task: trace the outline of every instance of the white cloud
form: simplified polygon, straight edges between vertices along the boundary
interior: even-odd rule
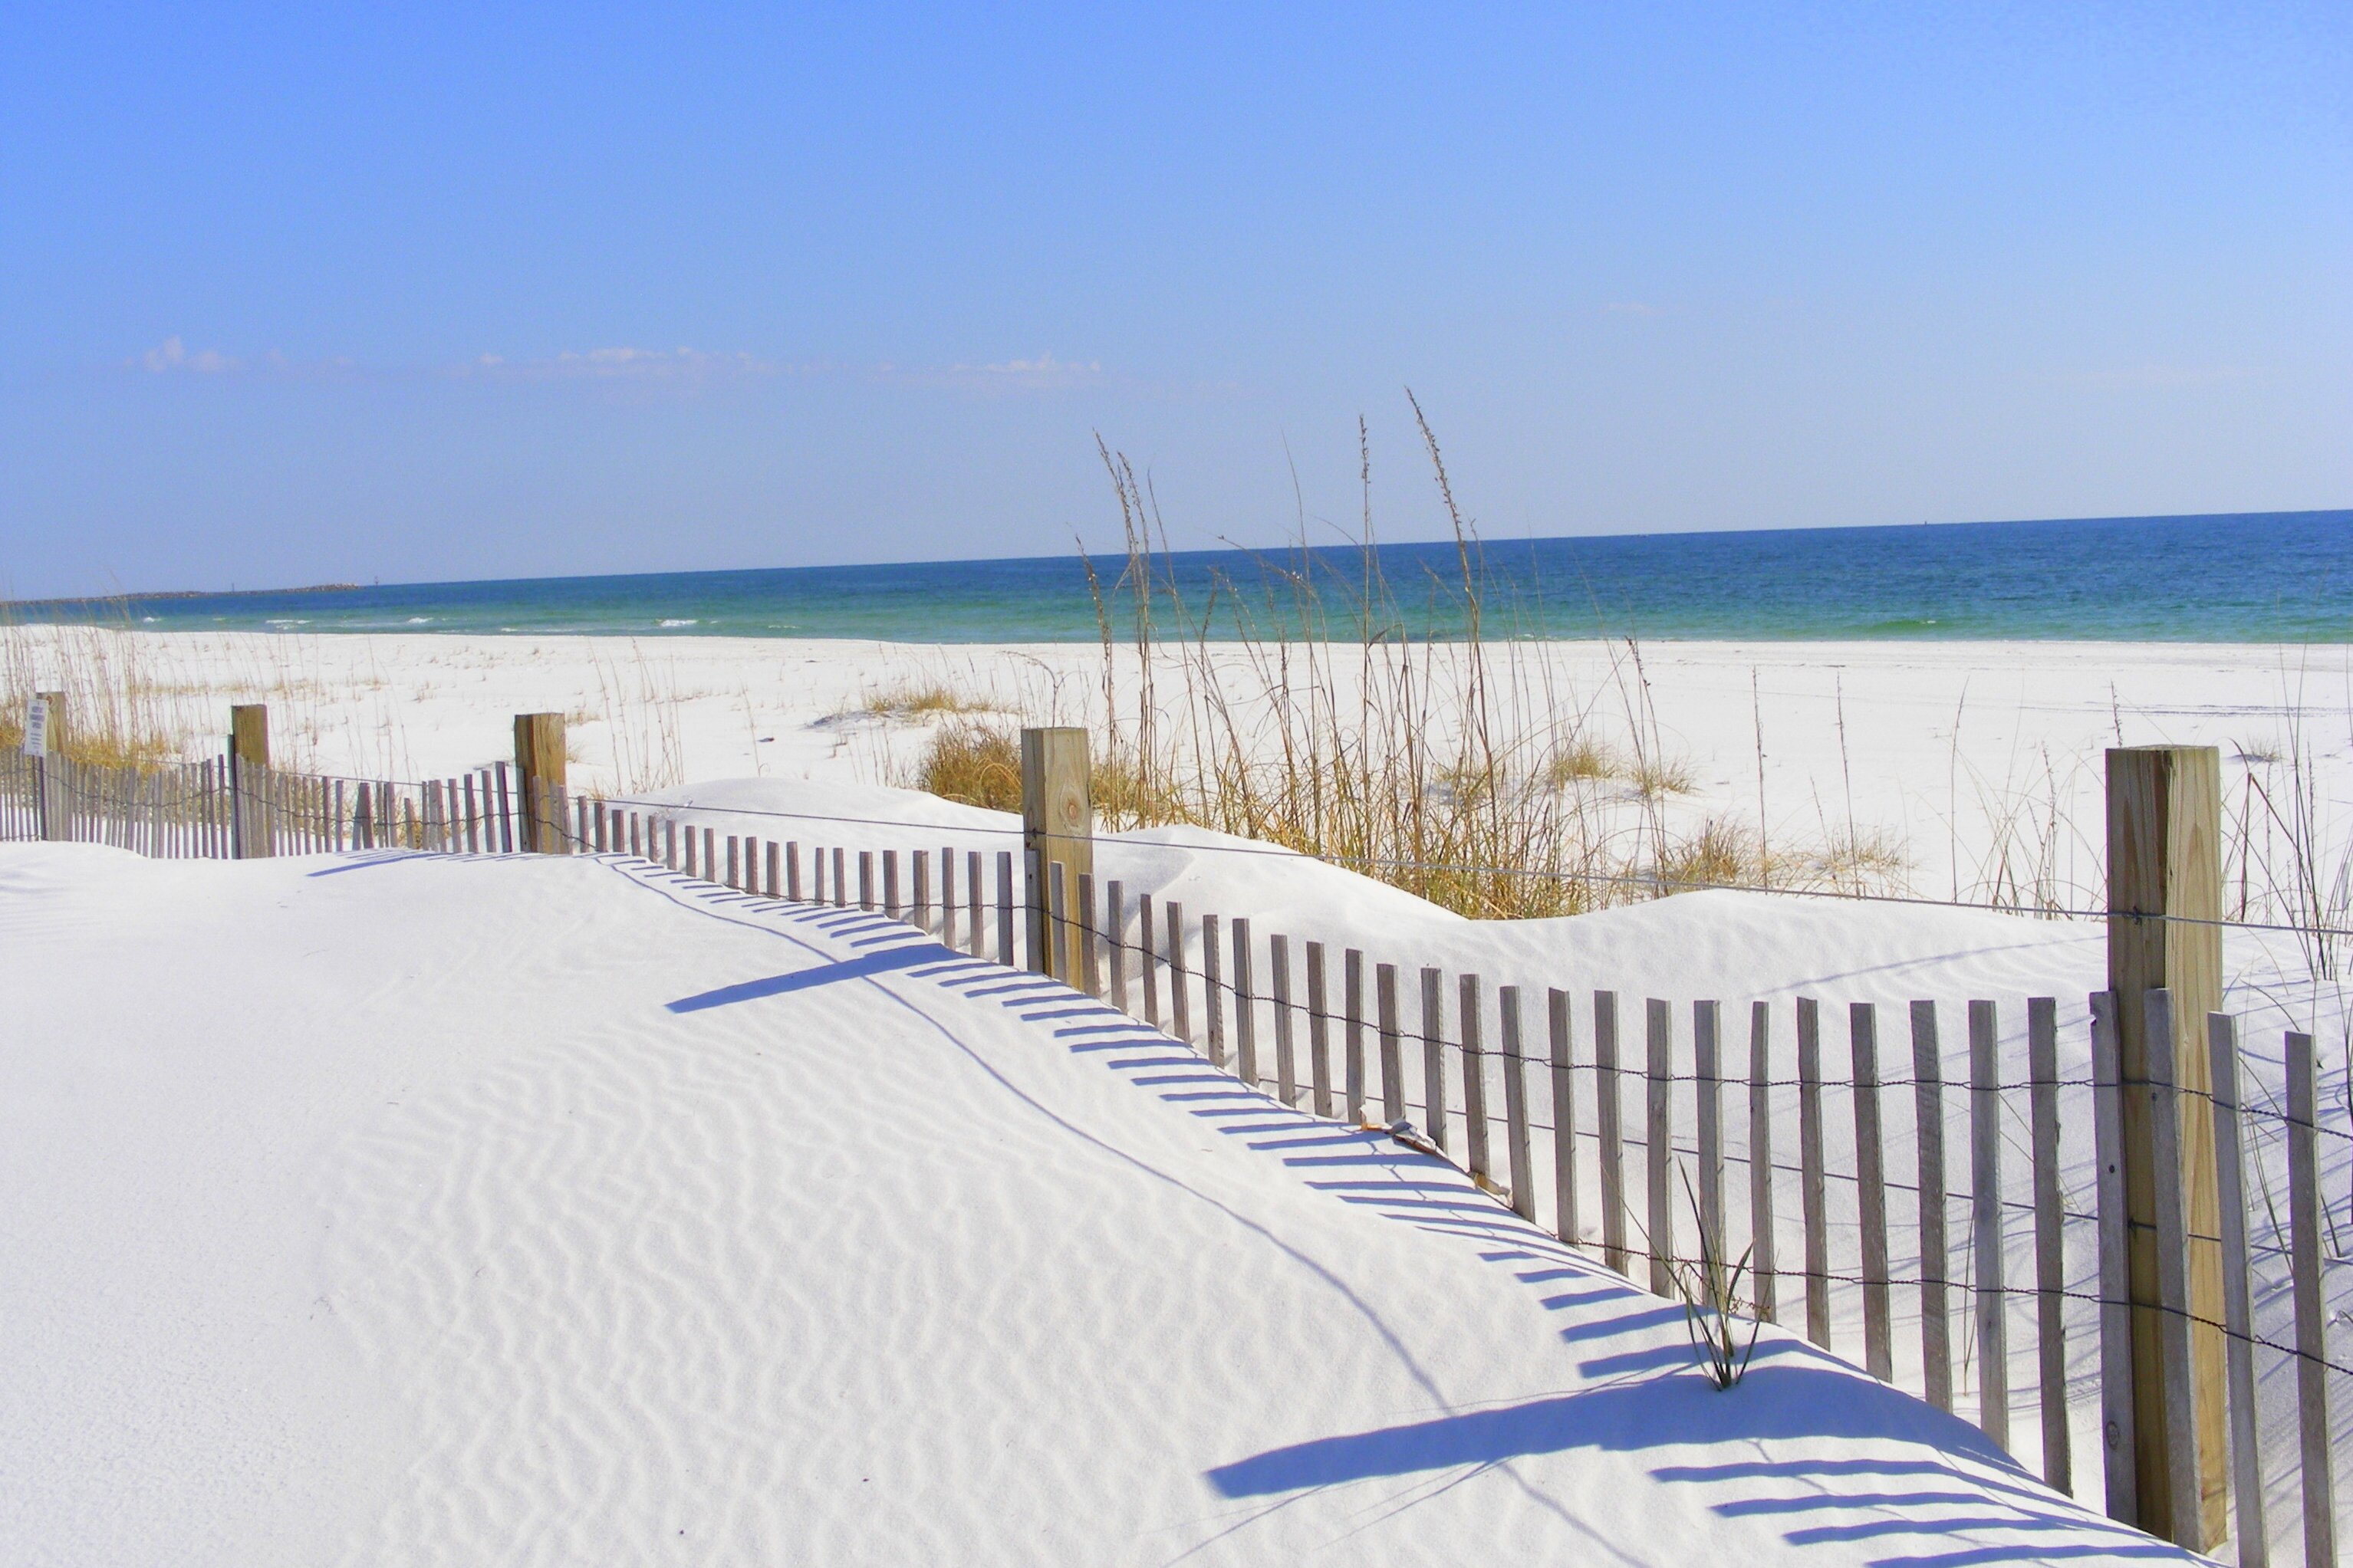
[[[466,365],[458,367],[455,374],[512,381],[646,381],[691,382],[773,374],[778,367],[747,353],[711,353],[682,346],[670,350],[617,346],[559,353],[554,356],[512,360],[493,353],[485,353]]]
[[[153,374],[184,372],[201,374],[222,374],[240,368],[240,362],[214,350],[203,350],[190,355],[179,335],[174,335],[133,361]]]
[[[1061,360],[1048,351],[1035,356],[979,364],[959,363],[941,367],[902,367],[884,363],[874,372],[879,378],[923,385],[956,387],[992,392],[1057,390],[1097,384],[1105,376],[1101,363]]]

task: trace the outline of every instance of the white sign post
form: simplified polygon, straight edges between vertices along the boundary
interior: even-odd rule
[[[46,697],[35,696],[29,700],[24,731],[23,754],[31,758],[46,758],[48,750],[47,736],[49,722],[49,709]]]

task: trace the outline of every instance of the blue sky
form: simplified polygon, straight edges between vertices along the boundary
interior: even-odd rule
[[[2309,508],[2353,505],[2353,9],[2316,6],[1001,7],[55,7],[16,3],[0,24],[0,586],[16,595],[1049,553],[1116,531],[1096,435],[1150,471],[1176,543],[1262,542],[1358,519],[1357,416],[1371,428],[1374,521],[1387,538],[1427,537],[1441,526],[1402,389],[1419,395],[1479,526],[1500,536]]]

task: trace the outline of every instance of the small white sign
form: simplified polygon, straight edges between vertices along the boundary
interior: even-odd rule
[[[34,758],[45,758],[47,753],[48,705],[45,698],[37,696],[29,700],[24,732],[23,754]]]

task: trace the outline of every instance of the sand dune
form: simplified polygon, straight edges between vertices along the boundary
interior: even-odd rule
[[[609,862],[358,858],[225,865],[147,863],[96,848],[10,847],[0,853],[0,983],[8,997],[0,1165],[12,1218],[0,1295],[10,1477],[0,1488],[0,1533],[23,1563],[1425,1562],[1509,1554],[1569,1561],[1957,1561],[2159,1549],[2045,1491],[1968,1428],[1771,1330],[1743,1387],[1718,1394],[1693,1371],[1681,1315],[1522,1225],[1450,1169],[1385,1139],[1290,1113],[1082,996],[958,957],[871,916],[772,907]]]

